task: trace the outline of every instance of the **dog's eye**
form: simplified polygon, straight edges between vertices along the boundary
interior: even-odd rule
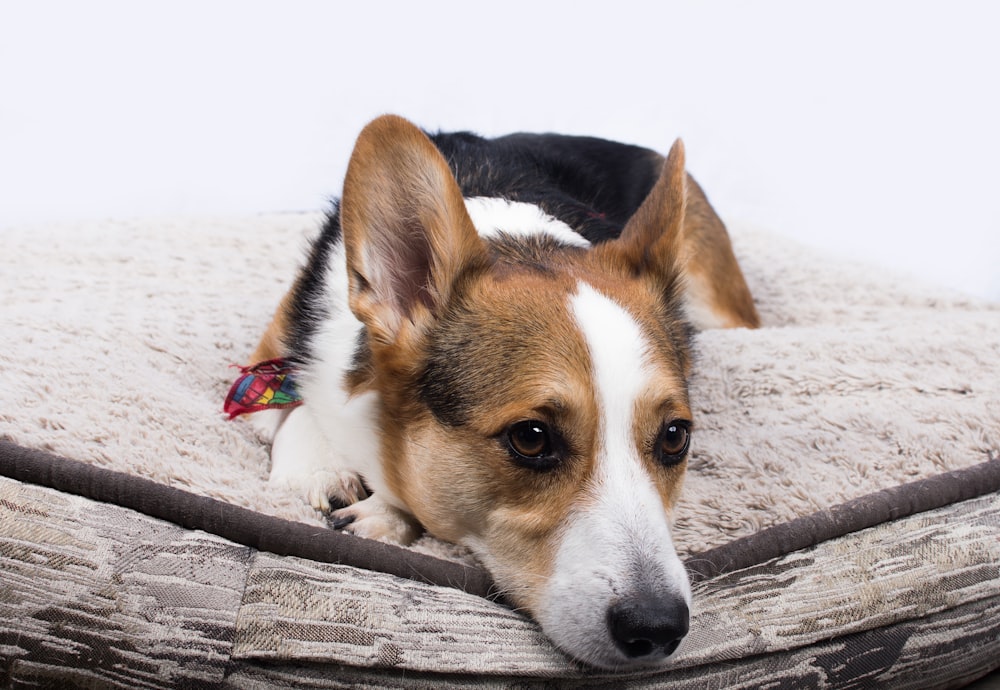
[[[688,450],[690,441],[690,423],[684,420],[674,420],[664,425],[657,440],[655,451],[658,461],[667,466],[678,464],[683,460]]]
[[[508,433],[508,438],[511,448],[520,456],[531,459],[551,453],[551,444],[547,428],[543,423],[531,420],[517,423],[511,427]]]
[[[535,420],[530,420],[517,423],[510,427],[507,433],[507,445],[516,459],[527,461],[536,467],[539,461],[551,459],[553,452],[552,440],[548,429],[545,423]]]

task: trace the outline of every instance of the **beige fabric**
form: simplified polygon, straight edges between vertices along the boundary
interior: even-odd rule
[[[208,687],[221,680],[232,649],[233,632],[251,555],[249,549],[200,532],[194,532],[117,507],[0,477],[0,678],[11,687],[40,684],[45,687]]]
[[[677,514],[676,539],[681,553],[695,552],[878,489],[1000,456],[1000,308],[904,283],[860,267],[833,262],[768,234],[736,225],[733,238],[765,323],[761,331],[711,331],[697,337],[698,359],[692,391],[696,428],[688,480]],[[322,526],[323,520],[299,500],[267,486],[267,453],[249,424],[222,420],[221,403],[235,372],[229,365],[244,360],[289,282],[320,216],[287,214],[244,218],[120,221],[7,229],[0,240],[0,309],[5,327],[0,435],[17,443],[148,478],[264,512]],[[424,539],[422,548],[437,554],[453,553],[445,545]]]
[[[1000,495],[995,494],[866,530],[760,566],[709,580],[695,588],[691,631],[671,668],[683,668],[803,647],[830,638],[888,626],[1000,596]],[[573,674],[573,669],[538,633],[534,624],[504,607],[454,591],[430,588],[372,572],[360,578],[351,569],[259,554],[251,568],[246,600],[237,623],[236,657],[312,661],[332,661],[358,666],[395,666],[418,671],[440,670],[498,675]]]
[[[705,581],[697,587],[691,636],[668,670],[627,675],[582,673],[552,648],[533,622],[501,606],[453,589],[428,586],[383,574],[265,554],[119,508],[0,477],[0,568],[4,577],[0,608],[0,677],[26,684],[168,687],[280,685],[439,687],[489,681],[496,687],[512,687],[523,681],[562,678],[585,684],[611,682],[620,687],[753,687],[765,684],[826,687],[864,681],[876,686],[933,687],[979,676],[998,664],[1000,645],[1000,494],[993,494],[856,533],[754,567]]]

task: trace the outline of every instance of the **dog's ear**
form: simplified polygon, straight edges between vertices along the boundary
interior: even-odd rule
[[[383,116],[370,123],[360,134],[348,166],[341,205],[341,220],[347,259],[351,309],[366,326],[374,343],[392,344],[408,333],[419,333],[448,300],[455,280],[463,270],[485,257],[485,249],[465,209],[462,192],[441,153],[421,130],[397,116]]]
[[[610,244],[620,259],[624,259],[631,268],[638,272],[665,272],[672,275],[682,270],[683,231],[686,199],[686,180],[684,146],[681,140],[677,138],[664,162],[659,177],[643,202],[626,224],[619,238]]]

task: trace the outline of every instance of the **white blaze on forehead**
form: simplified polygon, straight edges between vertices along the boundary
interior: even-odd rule
[[[593,374],[593,385],[599,417],[598,442],[595,450],[595,466],[591,483],[594,500],[582,521],[595,523],[593,530],[586,538],[592,541],[593,548],[605,550],[600,557],[614,561],[625,557],[623,551],[654,561],[658,560],[663,544],[669,548],[670,540],[666,511],[635,432],[635,416],[640,397],[647,392],[652,374],[651,344],[634,318],[621,306],[586,283],[579,283],[577,292],[570,300],[571,310],[588,346]]]
[[[587,284],[579,283],[577,292],[570,300],[572,313],[587,343],[591,356],[595,391],[602,421],[603,455],[608,452],[636,457],[637,452],[634,448],[632,429],[636,402],[649,381],[648,343],[637,322],[625,309]]]

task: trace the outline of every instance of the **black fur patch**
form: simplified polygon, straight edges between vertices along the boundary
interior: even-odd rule
[[[537,205],[550,215],[562,221],[593,243],[617,237],[625,224],[649,193],[659,174],[658,155],[648,149],[595,138],[552,134],[514,134],[494,139],[487,139],[468,133],[449,134],[441,133],[430,137],[447,159],[465,196],[498,197]]]
[[[320,234],[311,246],[305,269],[301,272],[293,288],[294,294],[288,339],[286,345],[289,361],[300,366],[312,361],[311,342],[321,323],[332,315],[331,310],[336,307],[326,302],[325,289],[326,268],[335,247],[341,242],[340,209],[339,200],[334,200]]]
[[[658,177],[660,159],[655,152],[640,147],[593,138],[552,134],[514,134],[490,140],[470,133],[438,133],[428,135],[445,157],[465,197],[485,196],[535,204],[551,216],[565,223],[592,243],[598,243],[618,236],[626,222],[643,201]],[[314,359],[311,343],[321,323],[330,317],[334,306],[326,303],[324,292],[326,267],[333,249],[341,240],[339,201],[334,203],[321,233],[312,247],[304,270],[296,285],[288,347],[290,360],[301,365]],[[494,257],[500,261],[518,261],[544,269],[543,255],[557,248],[548,240],[506,242],[501,239],[494,243]]]

